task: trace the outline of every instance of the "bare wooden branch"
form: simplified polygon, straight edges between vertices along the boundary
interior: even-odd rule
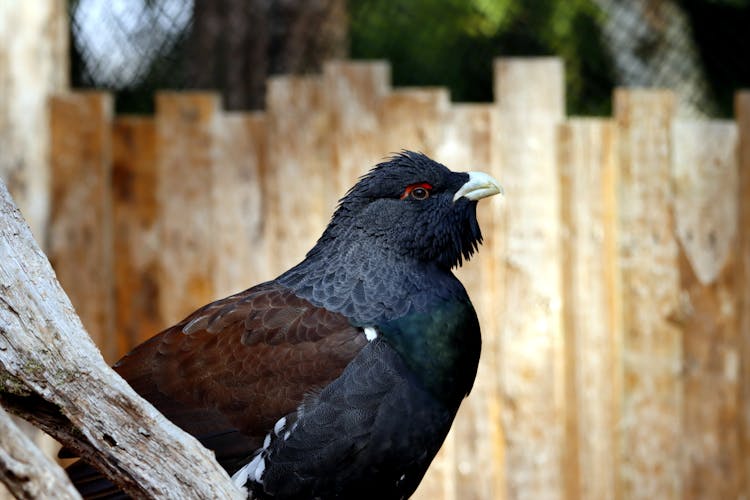
[[[42,452],[32,441],[13,421],[10,415],[0,407],[0,479],[17,498],[26,499],[50,498],[67,499],[79,499],[79,495],[61,468]]]
[[[47,259],[33,239],[30,231],[11,199],[4,183],[0,182],[0,403],[8,409],[42,428],[102,471],[128,493],[136,497],[185,498],[240,498],[241,494],[205,448],[171,423],[144,401],[118,376],[108,367],[85,331],[69,300],[58,283]]]

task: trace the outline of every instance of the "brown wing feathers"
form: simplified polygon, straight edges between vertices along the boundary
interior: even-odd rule
[[[295,410],[307,394],[324,386],[337,377],[367,342],[360,329],[353,327],[344,316],[316,307],[277,284],[267,283],[206,306],[138,348],[120,361],[115,368],[134,388],[168,418],[215,450],[220,461],[225,463],[250,456],[279,418]]]

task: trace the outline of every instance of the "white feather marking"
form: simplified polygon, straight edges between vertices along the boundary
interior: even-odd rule
[[[278,436],[283,428],[285,427],[286,423],[286,417],[282,417],[282,418],[278,420],[274,426],[274,433]]]
[[[265,469],[265,462],[262,454],[258,454],[253,459],[253,460],[243,467],[232,476],[232,480],[238,487],[243,488],[251,478],[258,483]]]
[[[265,436],[263,445],[263,449],[268,449],[269,445],[270,447],[271,439],[271,435],[270,433]]]
[[[261,459],[257,467],[254,469],[253,474],[254,480],[257,482],[261,482],[262,476],[265,470],[266,465],[264,459]]]
[[[375,340],[378,336],[378,334],[375,328],[373,327],[365,327],[364,330],[365,335],[367,340],[371,342],[371,341]]]

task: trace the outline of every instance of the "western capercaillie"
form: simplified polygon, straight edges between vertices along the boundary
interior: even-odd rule
[[[133,350],[114,366],[117,372],[170,420],[199,439],[252,498],[296,499],[358,498],[398,499],[412,495],[446,436],[460,404],[473,385],[480,353],[480,328],[469,296],[450,270],[475,253],[482,238],[476,215],[477,200],[502,191],[497,181],[484,173],[457,173],[421,154],[405,151],[374,167],[344,196],[325,231],[304,260],[275,279],[207,305]],[[112,484],[82,462],[69,467],[70,476],[85,496],[121,495]]]

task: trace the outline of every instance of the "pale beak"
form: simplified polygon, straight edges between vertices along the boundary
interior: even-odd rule
[[[503,188],[495,178],[483,172],[466,172],[469,176],[469,180],[456,192],[453,198],[454,204],[459,198],[464,197],[470,200],[474,201],[500,193],[504,193]]]

